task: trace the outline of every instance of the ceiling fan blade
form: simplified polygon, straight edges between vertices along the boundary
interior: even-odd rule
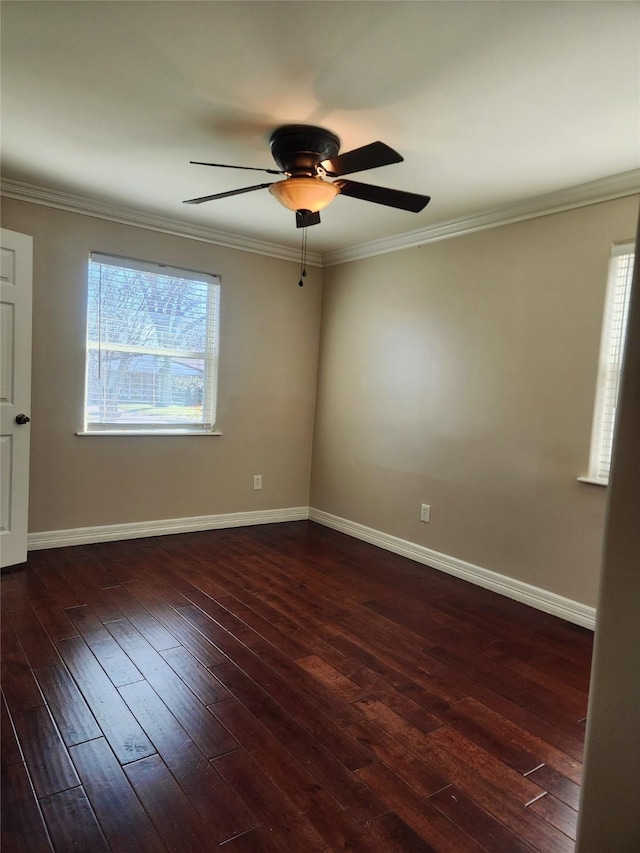
[[[428,196],[361,183],[348,180],[338,180],[334,182],[339,188],[340,194],[367,201],[417,213],[424,209],[430,200]]]
[[[296,213],[296,227],[301,228],[306,227],[320,223],[320,216],[319,212],[314,212],[299,210]]]
[[[261,184],[230,191],[223,192],[202,197],[186,200],[182,203],[189,204],[198,204],[209,201],[233,196],[265,188],[271,185],[269,182]]]
[[[252,167],[213,163],[209,163],[197,161],[189,161],[190,164],[201,165],[223,168],[247,170],[252,170],[265,172],[271,174],[286,174],[279,170],[257,167]]]
[[[378,141],[337,156],[329,160],[324,161],[321,165],[325,169],[327,176],[336,177],[343,175],[396,163],[402,162],[404,158],[397,152],[382,142]]]

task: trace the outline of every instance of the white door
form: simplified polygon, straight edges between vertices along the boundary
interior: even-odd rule
[[[4,567],[25,561],[27,557],[27,533],[30,426],[32,280],[32,237],[2,229],[0,235],[0,466],[0,565]]]

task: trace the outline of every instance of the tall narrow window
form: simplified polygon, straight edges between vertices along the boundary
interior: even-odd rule
[[[214,432],[215,422],[220,283],[216,276],[92,252],[89,264],[85,432],[168,432],[173,433]]]
[[[634,263],[634,243],[614,246],[611,255],[602,333],[590,456],[588,480],[604,484],[608,483],[619,385],[621,372]]]

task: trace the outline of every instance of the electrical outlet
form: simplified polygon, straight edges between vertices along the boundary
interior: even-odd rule
[[[423,522],[430,523],[430,515],[431,509],[430,505],[424,504],[421,505],[420,520]]]
[[[262,488],[262,475],[258,474],[253,476],[253,486],[254,490],[261,490]]]

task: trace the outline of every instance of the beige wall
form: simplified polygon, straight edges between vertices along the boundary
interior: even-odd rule
[[[586,470],[603,301],[610,244],[633,236],[638,202],[627,198],[325,269],[321,348],[311,493],[309,487],[323,275],[311,268],[305,288],[297,288],[297,264],[7,199],[3,201],[2,226],[34,236],[34,336],[30,532],[309,505],[588,604],[596,602],[606,490],[575,481]],[[84,376],[86,260],[92,249],[218,273],[223,280],[219,423],[223,437],[81,437]],[[432,505],[432,523],[419,522],[420,502]],[[252,474],[263,474],[264,490],[253,492]]]
[[[586,473],[604,295],[610,244],[634,238],[638,199],[625,198],[330,268],[324,271],[322,336],[312,475],[311,506],[590,605],[595,605],[599,572],[606,489],[576,482],[576,477]],[[420,502],[432,505],[431,524],[419,522]]]
[[[2,212],[3,227],[34,236],[34,280],[32,430],[29,532],[35,532],[82,527],[308,505],[310,467],[320,315],[321,271],[310,267],[305,286],[299,289],[297,264],[4,198]],[[82,428],[83,412],[87,258],[91,249],[220,274],[222,281],[218,424],[224,436],[145,437],[78,437],[75,433]],[[252,474],[263,474],[263,491],[254,492]]]

